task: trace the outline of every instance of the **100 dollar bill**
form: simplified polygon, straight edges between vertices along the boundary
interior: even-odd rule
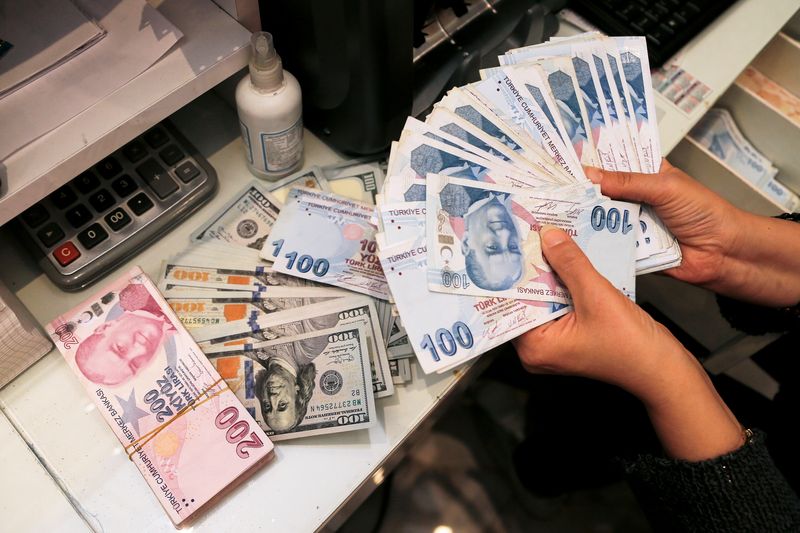
[[[366,345],[372,371],[373,390],[378,398],[393,394],[384,338],[382,334],[374,301],[370,297],[353,295],[334,300],[268,314],[260,314],[253,318],[248,318],[191,330],[192,335],[205,351],[214,350],[216,345],[238,345],[289,337],[342,325],[364,325],[366,335]]]
[[[280,212],[281,203],[265,187],[263,183],[253,180],[228,203],[192,235],[192,241],[199,242],[218,240],[260,250]]]
[[[370,375],[366,329],[362,326],[344,325],[338,327],[252,345],[245,347],[224,348],[206,353],[219,373],[270,438],[275,441],[308,436],[364,429],[375,423],[376,415]]]

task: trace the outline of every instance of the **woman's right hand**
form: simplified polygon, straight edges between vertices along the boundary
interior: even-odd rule
[[[663,159],[659,173],[654,175],[622,172],[610,172],[588,167],[586,173],[590,180],[601,185],[602,192],[612,198],[650,204],[667,227],[679,241],[683,257],[681,265],[664,272],[674,277],[693,284],[704,285],[715,282],[721,272],[720,267],[737,239],[739,224],[736,220],[741,212],[735,207]]]
[[[645,174],[605,171],[595,168],[585,168],[587,177],[601,186],[602,192],[612,198],[650,204],[666,226],[679,241],[683,257],[681,265],[663,272],[674,278],[705,287],[719,293],[754,303],[772,306],[786,306],[798,304],[800,296],[800,224],[758,216],[735,207],[712,191],[663,159],[659,174]]]

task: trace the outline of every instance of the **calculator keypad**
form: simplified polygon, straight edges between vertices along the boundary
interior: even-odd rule
[[[184,205],[198,205],[208,199],[216,185],[216,175],[193,147],[168,124],[160,124],[142,134],[79,175],[18,216],[22,227],[30,236],[29,243],[44,253],[47,273],[57,281],[52,271],[58,276],[75,276],[107,254],[119,261],[129,249],[125,247],[126,240],[135,236],[140,247],[150,233],[155,235],[165,230],[170,221],[190,213]]]

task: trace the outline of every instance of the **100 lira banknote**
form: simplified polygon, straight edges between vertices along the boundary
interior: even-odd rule
[[[381,249],[380,256],[411,346],[424,372],[442,372],[467,361],[531,329],[568,312],[569,307],[548,302],[528,301],[491,297],[445,294],[428,291],[426,286],[428,251],[424,243],[413,240],[394,244]]]
[[[380,299],[389,300],[389,291],[377,254],[377,246],[374,236],[377,230],[372,221],[374,207],[336,195],[296,187],[290,193],[288,200],[261,253],[262,258],[273,262],[273,271],[366,294]]]
[[[635,239],[639,207],[623,202],[592,198],[593,188],[586,188],[583,196],[575,196],[573,187],[566,197],[553,191],[511,192],[511,189],[431,174],[428,179],[426,232],[429,253],[428,286],[431,291],[479,296],[491,296],[568,303],[572,300],[543,257],[538,231],[543,224],[550,224],[568,231],[599,272],[626,295],[633,297],[635,278]]]

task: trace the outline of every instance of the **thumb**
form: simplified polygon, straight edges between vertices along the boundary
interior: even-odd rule
[[[585,170],[586,175],[592,182],[601,186],[602,193],[612,198],[651,204],[657,204],[663,192],[663,185],[662,180],[658,178],[659,174],[646,174],[630,172],[614,172],[588,166]],[[664,160],[661,167],[662,172],[668,170],[669,164]]]
[[[548,262],[564,283],[569,290],[576,308],[582,308],[591,298],[591,294],[599,288],[608,285],[608,281],[597,272],[587,257],[570,236],[563,230],[551,225],[543,225],[540,231],[543,252]]]

